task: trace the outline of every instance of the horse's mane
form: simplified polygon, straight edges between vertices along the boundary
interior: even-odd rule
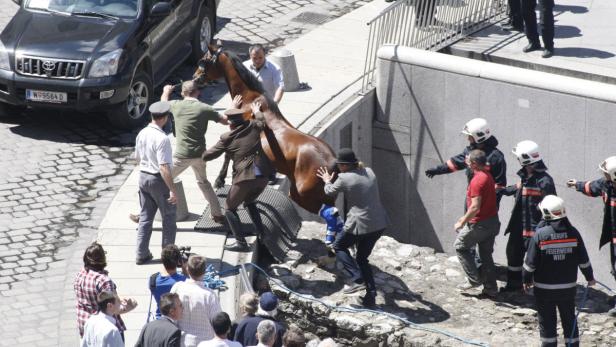
[[[233,66],[239,75],[242,80],[248,88],[261,94],[265,94],[265,91],[261,82],[257,78],[257,77],[250,72],[244,65],[242,61],[235,55],[226,51],[226,55],[230,58]]]
[[[262,84],[254,74],[246,68],[246,67],[243,63],[236,55],[229,52],[224,52],[230,59],[233,66],[242,80],[246,85],[250,89],[259,93],[266,99],[269,110],[281,118],[290,125],[292,126],[284,117],[281,112],[276,102],[274,102],[272,98],[266,95],[265,91]]]

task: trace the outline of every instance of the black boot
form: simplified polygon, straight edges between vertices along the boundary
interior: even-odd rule
[[[252,202],[254,203],[245,204],[245,208],[246,208],[253,223],[256,229],[258,238],[261,239],[264,235],[264,228],[261,217],[260,216],[260,212],[257,207],[256,203]]]
[[[250,248],[247,243],[241,229],[241,222],[238,215],[236,211],[226,210],[225,213],[225,217],[230,228],[235,238],[235,243],[229,245],[225,245],[224,249],[229,251],[242,252],[250,251]]]

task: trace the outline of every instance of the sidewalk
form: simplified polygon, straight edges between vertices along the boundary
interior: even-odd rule
[[[522,48],[527,45],[528,41],[523,33],[506,31],[500,28],[501,23],[484,29],[454,44],[448,48],[452,54],[460,56],[483,60],[535,70],[559,74],[613,84],[616,80],[616,41],[610,39],[616,30],[616,2],[609,0],[563,0],[557,2],[554,8],[555,22],[555,49],[554,56],[548,59],[541,58],[541,51],[523,53]]]
[[[346,89],[349,93],[358,91],[347,87],[353,84],[363,72],[368,29],[367,21],[389,4],[381,0],[376,0],[346,15],[321,26],[286,46],[295,54],[300,81],[308,83],[312,89],[307,91],[285,93],[280,108],[287,119],[294,125],[305,124],[301,129],[306,132],[310,130],[310,124],[316,124],[333,109],[343,103],[345,93],[339,93]],[[128,328],[126,332],[126,346],[132,346],[146,320],[148,305],[150,299],[147,281],[149,275],[160,270],[162,265],[158,262],[141,266],[135,265],[135,255],[136,225],[128,219],[128,212],[138,212],[138,171],[134,170],[115,196],[99,229],[97,238],[107,251],[109,273],[118,286],[118,292],[121,297],[132,297],[138,301],[138,307],[132,312],[123,316]],[[219,264],[221,259],[233,266],[240,261],[231,254],[225,254],[222,248],[226,240],[226,234],[195,232],[193,228],[197,219],[205,209],[206,205],[191,170],[186,170],[180,177],[184,187],[189,211],[191,215],[188,221],[179,223],[176,244],[180,246],[192,246],[191,252],[204,255],[214,264]],[[224,310],[230,313],[235,310],[233,294],[235,290],[231,278],[226,278],[229,289],[221,294],[221,302]],[[211,147],[228,128],[217,124],[209,124],[206,142]],[[160,258],[160,222],[155,222],[150,247],[155,260]],[[213,183],[222,164],[222,157],[208,164],[208,177]],[[225,96],[213,106],[222,110],[231,104],[230,96]],[[68,312],[69,318],[74,319],[74,312]]]

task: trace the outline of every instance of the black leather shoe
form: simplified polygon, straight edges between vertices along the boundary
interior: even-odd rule
[[[153,259],[153,255],[151,254],[150,254],[144,258],[138,259],[136,261],[136,265],[141,265],[145,264],[149,262]]]
[[[247,243],[243,242],[239,242],[237,241],[231,244],[223,246],[225,250],[235,252],[247,252],[252,251],[250,247]]]
[[[523,48],[523,52],[526,53],[537,50],[541,49],[541,45],[538,43],[529,43],[528,45]]]
[[[553,49],[551,49],[545,48],[541,56],[543,57],[541,58],[549,58],[553,56]]]

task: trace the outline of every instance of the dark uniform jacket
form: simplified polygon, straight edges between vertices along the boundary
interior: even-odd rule
[[[144,326],[134,347],[180,347],[181,343],[181,331],[176,324],[173,323],[168,317],[162,316],[160,319],[149,322]]]
[[[604,202],[604,212],[602,230],[600,241],[600,248],[609,243],[612,245],[610,253],[611,257],[612,273],[616,278],[616,189],[611,181],[607,181],[604,177],[593,181],[579,182],[576,183],[576,190],[583,193],[588,196],[595,197],[601,196]]]
[[[566,217],[555,221],[542,223],[530,241],[523,267],[523,282],[529,284],[534,283],[534,294],[539,299],[562,300],[574,299],[576,291],[577,273],[578,266],[588,282],[594,280],[593,272],[587,252],[580,234],[570,223]]]
[[[556,191],[553,179],[546,171],[547,169],[541,160],[533,165],[536,171],[529,178],[525,169],[523,168],[516,173],[522,180],[515,185],[509,186],[502,191],[503,195],[510,196],[515,194],[515,203],[505,234],[512,233],[521,233],[523,237],[528,238],[533,236],[537,225],[542,218],[542,214],[538,209],[538,205],[546,195],[556,195]]]
[[[505,188],[507,183],[506,176],[506,164],[503,153],[496,148],[498,145],[498,140],[493,136],[484,142],[484,147],[482,150],[486,153],[487,161],[487,165],[486,169],[490,172],[495,182],[497,192],[500,189]],[[447,162],[436,167],[437,174],[445,174],[457,171],[462,169],[466,169],[466,173],[469,183],[473,176],[472,171],[467,166],[465,160],[471,151],[479,148],[475,145],[471,145],[464,148],[463,152],[450,158]]]
[[[258,342],[256,335],[258,324],[264,320],[271,320],[276,326],[276,333],[277,337],[273,347],[281,347],[283,336],[287,329],[279,322],[269,316],[254,315],[256,316],[249,316],[240,321],[236,329],[233,340],[238,342],[245,346],[256,346]]]
[[[233,130],[223,134],[217,144],[204,152],[201,158],[206,161],[212,160],[225,153],[229,155],[233,161],[232,183],[236,183],[256,179],[257,173],[254,166],[257,166],[261,176],[268,178],[273,171],[271,164],[262,151],[260,135],[265,123],[261,120],[253,119],[240,125]]]

